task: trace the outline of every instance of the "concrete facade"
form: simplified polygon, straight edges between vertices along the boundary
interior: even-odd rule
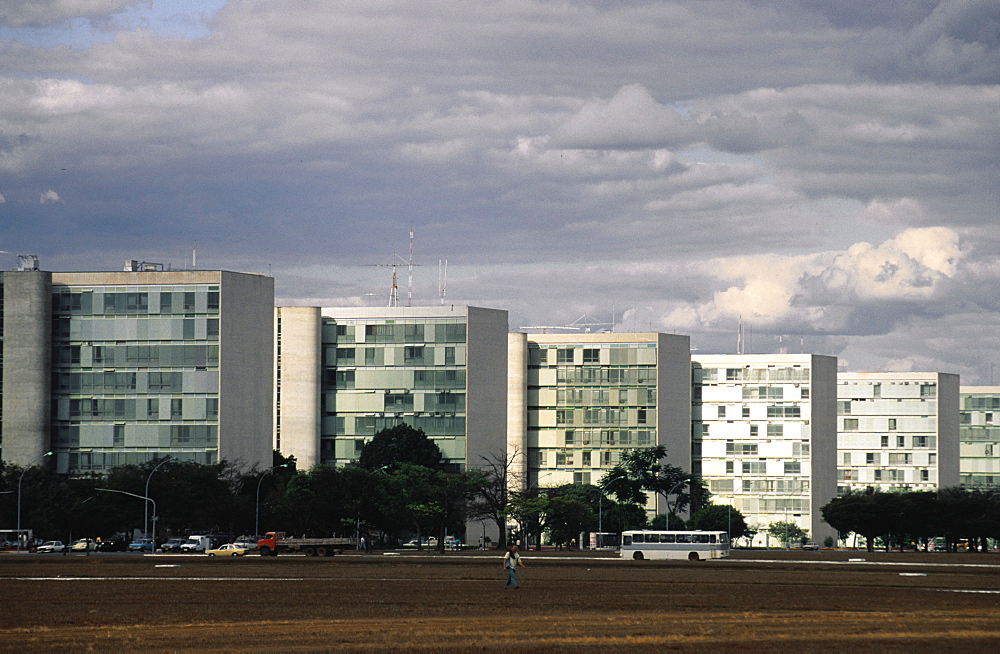
[[[0,426],[0,459],[24,467],[37,463],[50,448],[51,386],[51,334],[52,318],[51,273],[42,270],[0,272],[2,287],[2,368],[2,422]]]
[[[848,490],[935,490],[959,485],[959,376],[946,373],[921,373],[843,372],[838,375],[838,489],[842,493]]]
[[[274,415],[275,448],[285,456],[295,456],[298,469],[307,470],[319,463],[321,423],[321,344],[322,322],[320,309],[316,307],[276,307],[274,329],[275,356]]]
[[[696,355],[692,357],[693,385],[692,437],[694,445],[694,472],[705,480],[716,504],[730,504],[745,516],[748,526],[758,530],[754,545],[768,544],[767,528],[773,523],[790,522],[807,531],[812,539],[821,544],[826,537],[837,535],[822,519],[820,508],[836,496],[836,358],[818,355],[753,354],[749,355]]]

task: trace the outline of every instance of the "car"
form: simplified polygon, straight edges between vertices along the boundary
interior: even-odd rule
[[[238,546],[234,543],[226,543],[217,548],[205,550],[208,556],[242,556],[246,554],[247,550]]]
[[[154,551],[154,547],[152,539],[148,538],[141,538],[128,544],[128,551],[150,552]]]
[[[811,542],[807,542],[802,545],[802,549],[805,550],[817,550],[819,549],[817,545],[816,544]]]
[[[169,538],[160,548],[165,552],[180,552],[183,544],[187,542],[187,538]]]
[[[123,540],[119,538],[109,538],[101,541],[98,546],[98,551],[105,552],[123,552],[127,550],[127,543]]]
[[[90,552],[98,550],[98,544],[94,539],[88,538],[85,538],[74,541],[70,548],[71,551],[79,551]]]
[[[36,551],[40,553],[44,553],[63,552],[66,548],[64,544],[60,541],[45,541],[44,543],[37,547]]]

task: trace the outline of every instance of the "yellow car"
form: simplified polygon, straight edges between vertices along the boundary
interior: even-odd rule
[[[215,549],[210,549],[205,552],[210,556],[242,556],[246,554],[246,549],[239,547],[232,543],[227,543]]]

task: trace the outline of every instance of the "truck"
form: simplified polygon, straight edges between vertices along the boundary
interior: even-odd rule
[[[352,548],[357,546],[357,540],[353,538],[288,538],[284,532],[278,531],[276,532],[266,532],[263,538],[257,542],[257,549],[261,556],[275,556],[282,552],[300,552],[310,556],[332,556],[342,551],[345,547]]]
[[[180,551],[186,553],[203,552],[212,547],[213,545],[209,536],[201,535],[192,535],[188,537],[187,541],[180,545]]]

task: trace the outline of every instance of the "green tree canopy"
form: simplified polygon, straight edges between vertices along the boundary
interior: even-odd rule
[[[382,469],[393,470],[406,463],[432,468],[439,468],[443,457],[440,448],[422,431],[405,424],[381,430],[363,446],[358,462],[360,467],[370,471]]]
[[[781,521],[770,524],[768,528],[768,533],[781,542],[783,546],[787,547],[792,543],[800,542],[804,543],[808,536],[808,532],[804,530],[794,523],[787,521]]]
[[[728,505],[718,505],[710,504],[698,510],[687,523],[688,529],[708,531],[727,531],[731,539],[747,537],[753,535],[745,520],[741,512]]]

